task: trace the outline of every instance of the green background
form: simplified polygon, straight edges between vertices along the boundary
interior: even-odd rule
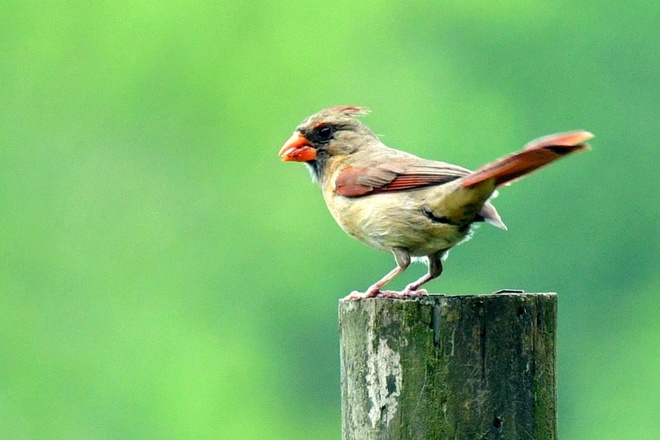
[[[472,241],[452,251],[442,278],[428,286],[433,293],[486,293],[505,287],[559,292],[559,421],[561,439],[660,439],[660,344],[659,207],[660,61],[659,2],[546,1],[380,1],[295,2],[141,1],[4,1],[0,5],[0,422],[1,439],[338,439],[340,430],[337,300],[354,289],[363,289],[393,267],[393,259],[352,240],[336,226],[302,164],[280,163],[278,149],[302,119],[328,105],[367,105],[373,113],[363,120],[390,146],[474,168],[514,150],[541,134],[583,128],[596,133],[591,152],[572,157],[504,190],[495,202],[510,231],[482,226]],[[417,264],[393,284],[399,289],[425,271]]]

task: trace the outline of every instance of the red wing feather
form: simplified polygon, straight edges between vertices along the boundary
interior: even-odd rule
[[[396,177],[393,181],[379,190],[383,191],[394,191],[414,189],[443,183],[456,178],[454,177],[449,179],[445,176],[422,174],[404,174]]]
[[[358,197],[382,192],[411,190],[445,183],[467,174],[467,170],[454,167],[445,168],[439,165],[434,168],[428,166],[418,167],[406,172],[399,172],[388,169],[376,167],[366,167],[362,168],[347,167],[339,174],[335,182],[335,190],[338,194],[348,197]]]
[[[340,172],[335,181],[335,191],[339,194],[348,197],[357,197],[371,194],[375,188],[379,188],[394,180],[397,174],[394,172],[378,168],[352,167],[349,166]]]

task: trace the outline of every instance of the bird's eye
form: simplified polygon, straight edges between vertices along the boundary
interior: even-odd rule
[[[333,135],[335,130],[332,126],[325,125],[317,128],[316,133],[320,141],[326,141],[330,139]]]

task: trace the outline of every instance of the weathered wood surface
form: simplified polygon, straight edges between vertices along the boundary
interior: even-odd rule
[[[478,296],[455,296],[433,295],[420,299],[389,299],[383,298],[340,302],[342,430],[344,440],[463,439],[527,439],[544,440],[557,438],[555,364],[557,294],[498,293]]]

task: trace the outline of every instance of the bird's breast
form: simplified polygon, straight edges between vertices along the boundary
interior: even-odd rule
[[[425,256],[443,249],[449,249],[464,239],[469,232],[469,228],[462,228],[441,221],[442,212],[430,215],[427,209],[429,198],[437,199],[442,196],[442,189],[438,187],[430,187],[411,191],[387,192],[352,198],[337,195],[332,188],[324,188],[324,198],[329,209],[336,221],[349,235],[370,246],[383,251],[390,251],[394,248],[406,249],[414,256]]]

